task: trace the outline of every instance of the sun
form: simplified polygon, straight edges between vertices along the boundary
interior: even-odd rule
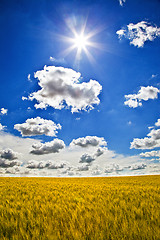
[[[87,37],[82,34],[78,35],[77,34],[73,40],[74,45],[75,43],[75,48],[79,49],[80,50],[85,49],[88,44],[89,44],[87,40]]]
[[[83,51],[91,63],[95,63],[94,57],[92,56],[91,51],[92,51],[91,48],[95,48],[102,49],[100,44],[96,42],[92,41],[92,38],[104,29],[100,28],[102,27],[94,29],[93,30],[86,33],[86,23],[83,25],[80,31],[77,31],[73,25],[73,24],[70,23],[73,21],[69,21],[70,24],[67,24],[73,35],[72,37],[68,37],[63,35],[61,35],[61,40],[70,44],[70,46],[62,52],[61,53],[62,56],[65,57],[69,54],[74,50],[76,50],[75,61],[75,63],[79,63],[82,58]]]

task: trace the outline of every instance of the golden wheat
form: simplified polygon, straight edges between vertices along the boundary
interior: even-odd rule
[[[160,176],[142,176],[140,177],[125,177],[103,178],[0,178],[0,239],[23,240],[31,239],[36,240],[42,239],[46,240],[69,239],[81,240],[98,239],[96,240],[107,239],[120,240],[124,239],[128,240],[133,239],[137,240],[142,239],[160,239]]]

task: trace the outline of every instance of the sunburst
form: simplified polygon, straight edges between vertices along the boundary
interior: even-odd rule
[[[70,45],[70,46],[62,52],[64,58],[74,50],[77,49],[75,59],[75,63],[80,61],[82,52],[84,52],[88,58],[91,63],[95,62],[95,60],[90,51],[90,47],[101,49],[104,48],[101,46],[103,45],[96,42],[92,41],[92,38],[97,34],[103,30],[102,28],[97,28],[94,30],[86,34],[85,32],[86,26],[86,24],[84,24],[81,31],[78,32],[74,27],[70,27],[70,29],[73,35],[73,37],[60,36],[62,37],[60,38],[64,41],[69,43]]]

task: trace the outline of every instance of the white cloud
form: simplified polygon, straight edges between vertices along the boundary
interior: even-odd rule
[[[96,159],[94,157],[90,155],[85,153],[85,154],[82,155],[80,161],[80,163],[90,163],[94,161]]]
[[[8,149],[1,150],[0,153],[0,157],[3,158],[10,160],[13,160],[18,158],[18,153],[13,151],[13,150],[8,148]]]
[[[148,136],[155,140],[160,140],[160,129],[154,130],[156,129],[152,129],[149,134],[146,135]]]
[[[145,152],[140,154],[141,157],[149,158],[152,157],[160,157],[160,151],[152,151],[148,152]]]
[[[85,164],[82,164],[82,165],[78,167],[78,171],[88,171],[89,170],[89,166]]]
[[[146,138],[140,138],[142,139],[136,138],[135,137],[131,143],[131,144],[130,148],[133,149],[133,148],[136,149],[153,149],[157,147],[160,147],[160,142],[157,141],[151,138],[144,137]]]
[[[127,1],[125,0],[119,0],[120,5],[123,6],[123,4]]]
[[[137,94],[133,94],[125,95],[126,100],[127,99],[124,103],[124,104],[130,106],[128,107],[132,108],[130,107],[135,108],[139,106],[142,106],[142,100],[146,101],[150,99],[157,99],[158,97],[158,93],[160,92],[158,88],[152,86],[148,86],[146,87],[141,87]]]
[[[24,100],[28,100],[28,98],[23,96],[22,97],[23,102]]]
[[[103,87],[95,80],[91,80],[88,82],[81,82],[80,76],[81,77],[80,73],[68,68],[59,67],[51,66],[45,66],[44,69],[45,70],[37,71],[34,76],[39,80],[38,84],[42,88],[36,92],[31,93],[28,99],[32,100],[36,99],[39,104],[35,104],[36,109],[40,108],[42,109],[50,106],[56,109],[61,109],[65,107],[70,108],[72,113],[77,112],[81,110],[85,110],[85,111],[93,109],[93,105],[97,105],[101,102],[98,97]]]
[[[152,79],[157,77],[159,75],[157,74],[152,74],[151,79],[152,77]]]
[[[117,164],[113,163],[114,164],[111,164],[105,167],[105,168],[104,172],[107,173],[118,172],[123,171],[123,168],[119,166],[121,165]]]
[[[159,118],[155,124],[155,126],[160,127],[160,120]]]
[[[121,154],[117,154],[113,151],[106,149],[102,155],[98,157],[93,161],[89,163],[85,162],[83,163],[79,163],[81,156],[86,153],[86,154],[90,155],[92,159],[97,150],[100,146],[93,146],[85,148],[81,147],[66,147],[57,154],[54,153],[38,155],[29,153],[31,146],[35,143],[41,145],[40,140],[36,139],[18,137],[2,131],[0,134],[0,145],[2,150],[7,148],[14,149],[15,153],[16,152],[22,153],[18,155],[18,157],[20,162],[14,162],[4,159],[0,167],[0,172],[1,176],[13,176],[11,175],[20,176],[66,176],[66,174],[70,176],[92,176],[94,175],[105,176],[104,170],[106,169],[108,165],[112,165],[114,161],[114,163],[118,165],[117,170],[106,174],[111,176],[122,175],[149,174],[157,174],[158,168],[155,169],[150,167],[156,164],[150,160],[146,169],[142,169],[138,171],[133,171],[129,168],[125,168],[125,166],[139,165],[141,164],[140,155],[130,156],[125,156]],[[36,161],[40,168],[28,168],[26,167],[31,160]],[[156,162],[157,166],[160,165],[160,163]],[[16,166],[21,163],[23,163],[19,166]],[[97,168],[96,166],[100,166]],[[121,170],[123,167],[123,171]]]
[[[48,136],[56,136],[57,132],[57,130],[61,129],[61,125],[59,124],[55,124],[52,120],[48,120],[38,117],[35,118],[27,119],[25,123],[19,124],[14,125],[14,129],[15,129],[21,132],[22,136],[29,136],[42,135],[44,134]]]
[[[120,39],[123,37],[124,37],[130,40],[130,44],[131,44],[137,47],[143,47],[145,42],[148,41],[153,41],[156,37],[160,37],[160,28],[159,28],[155,25],[152,26],[151,24],[145,21],[142,21],[136,24],[131,23],[126,27],[128,28],[119,30],[116,32]]]
[[[1,122],[0,125],[0,130],[1,132],[4,128],[4,126],[2,126]]]
[[[104,148],[100,147],[98,149],[97,147],[96,153],[95,151],[94,156],[95,158],[101,156],[103,153],[104,155],[104,152],[108,149],[106,148],[102,147]]]
[[[25,167],[27,168],[34,169],[41,169],[45,168],[52,169],[60,169],[65,167],[66,165],[67,164],[63,162],[55,163],[51,162],[53,161],[43,161],[37,162],[39,161],[31,160],[33,161],[29,161]]]
[[[86,148],[86,147],[95,146],[93,147],[98,146],[106,146],[107,144],[107,143],[103,137],[91,136],[88,136],[80,138],[76,139],[73,139],[71,143],[70,142],[70,146],[78,146]]]
[[[21,164],[21,162],[17,160],[13,160],[11,161],[4,159],[0,159],[0,167],[5,168],[16,166],[20,166]]]
[[[50,61],[57,63],[65,63],[65,59],[63,58],[55,58],[51,56],[50,55],[50,59],[49,57]]]
[[[60,150],[66,147],[65,146],[65,145],[63,141],[59,139],[54,139],[53,141],[44,143],[33,144],[32,147],[34,149],[29,152],[36,155],[50,154],[48,153],[59,153]]]
[[[144,169],[148,166],[147,165],[143,163],[138,165],[137,164],[133,165],[132,165],[130,169],[133,170],[139,170]]]
[[[132,142],[131,141],[131,145],[130,148],[133,149],[131,148],[140,149],[153,149],[159,147],[160,147],[160,129],[156,129],[155,131],[154,127],[149,127],[148,129],[151,131],[146,135],[148,136],[140,139],[141,138],[134,138]],[[155,124],[155,126],[159,127],[160,122],[159,118]]]
[[[28,74],[28,78],[27,76],[28,80],[28,81],[32,82],[31,78],[31,74]]]
[[[2,115],[3,115],[7,114],[8,110],[9,109],[1,108],[0,111]]]

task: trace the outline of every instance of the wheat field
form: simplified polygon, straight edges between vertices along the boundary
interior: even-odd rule
[[[38,239],[50,240],[59,239],[69,239],[84,240],[95,239],[99,240],[104,239],[127,239],[125,240],[134,239],[136,240],[141,239],[160,239],[160,175],[155,176],[124,177],[94,178],[0,178],[0,240],[9,239],[13,240]]]

